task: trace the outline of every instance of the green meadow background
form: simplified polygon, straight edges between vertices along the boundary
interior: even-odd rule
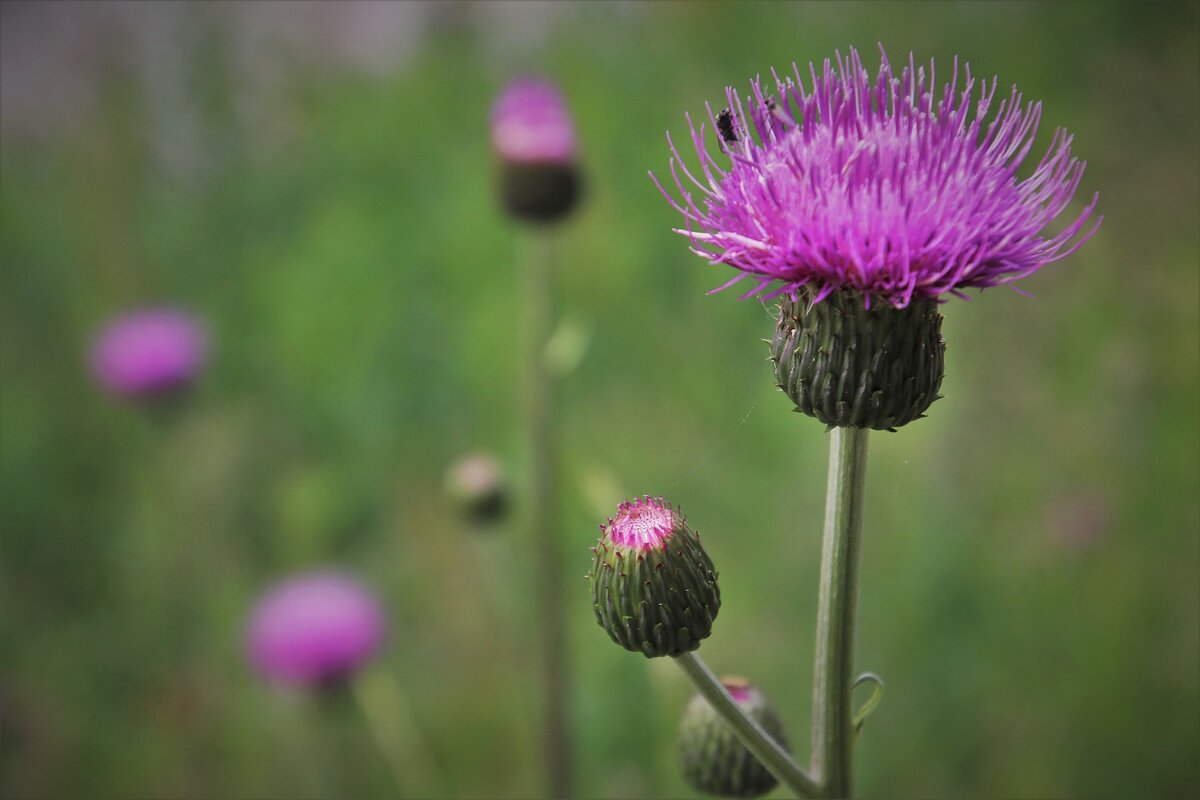
[[[1079,197],[1100,191],[1104,225],[1087,247],[1020,284],[1032,298],[1002,288],[944,306],[948,375],[928,419],[870,440],[857,665],[882,675],[888,689],[857,747],[863,797],[1195,797],[1200,791],[1200,67],[1197,4],[656,3],[440,7],[430,11],[403,59],[373,70],[302,48],[274,59],[270,85],[238,55],[235,5],[173,5],[188,35],[166,44],[181,65],[173,110],[188,122],[173,134],[151,71],[132,58],[121,25],[97,23],[90,50],[62,50],[66,72],[95,91],[68,119],[31,131],[5,99],[0,220],[0,789],[4,797],[531,797],[544,790],[538,748],[539,690],[531,596],[533,549],[520,524],[526,455],[520,429],[521,236],[496,209],[486,115],[508,77],[529,70],[559,81],[575,114],[587,176],[587,203],[556,234],[560,345],[579,361],[561,376],[563,515],[579,796],[615,798],[692,797],[675,769],[675,728],[691,689],[674,665],[621,651],[595,626],[584,580],[597,523],[629,494],[664,494],[684,508],[720,570],[724,607],[702,654],[716,671],[750,676],[774,699],[806,761],[813,624],[828,437],[774,387],[763,341],[773,329],[769,307],[706,292],[729,276],[688,253],[673,213],[646,175],[667,168],[665,133],[756,74],[858,47],[873,70],[880,42],[899,63],[911,49],[947,74],[954,54],[1046,104],[1040,144],[1063,124],[1088,166]],[[371,710],[270,688],[245,666],[241,639],[245,613],[264,586],[295,571],[332,563],[358,574],[380,594],[392,619],[388,646],[360,686]],[[91,382],[85,364],[90,337],[113,315],[148,302],[180,303],[206,318],[215,338],[212,365],[187,401],[152,416],[107,399]],[[446,466],[472,449],[496,452],[513,477],[516,515],[493,531],[464,523],[441,489]],[[5,46],[42,41],[44,13],[6,3]],[[14,57],[5,80],[71,105]],[[124,24],[152,26],[159,4],[143,4]],[[295,6],[264,3],[258,14],[288,16]]]

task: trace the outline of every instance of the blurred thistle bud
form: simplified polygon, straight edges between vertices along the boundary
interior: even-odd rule
[[[945,344],[940,334],[942,318],[935,299],[916,295],[902,309],[875,297],[873,303],[858,291],[833,291],[821,298],[807,287],[800,287],[794,299],[785,298],[780,305],[776,329],[770,344],[777,382],[800,411],[829,426],[894,430],[920,417],[937,398],[943,375]]]
[[[504,518],[509,506],[509,489],[499,462],[492,456],[482,453],[474,453],[461,458],[452,465],[446,474],[445,487],[448,494],[468,518],[477,523],[494,523]]]
[[[354,578],[334,571],[319,571],[295,576],[271,587],[259,600],[250,615],[246,631],[246,648],[249,661],[267,679],[273,682],[319,688],[336,686],[355,672],[376,653],[383,641],[386,627],[385,615],[375,598]]]
[[[552,83],[532,78],[521,78],[510,83],[497,100],[491,114],[491,132],[493,147],[499,159],[499,187],[501,200],[506,210],[516,219],[538,223],[555,222],[567,215],[576,206],[581,190],[581,175],[576,159],[576,138],[571,118],[559,90]]]
[[[106,326],[96,337],[90,351],[90,364],[93,375],[102,386],[113,395],[135,401],[149,401],[173,395],[188,387],[198,375],[206,361],[208,353],[208,338],[206,330],[193,316],[179,309],[163,307],[142,309],[119,317]]]
[[[679,753],[683,777],[690,786],[700,792],[720,797],[751,798],[765,794],[777,785],[776,779],[741,742],[703,696],[696,694],[682,716],[679,738]],[[789,749],[780,720],[761,691],[743,678],[726,676],[721,681],[734,700],[773,739],[785,749]]]
[[[662,499],[646,497],[621,504],[615,518],[600,526],[602,534],[594,550],[593,566],[588,576],[596,617],[599,623],[616,643],[648,657],[677,656],[695,649],[708,637],[720,606],[720,595],[714,566],[702,546],[698,535],[687,526],[683,514]]]

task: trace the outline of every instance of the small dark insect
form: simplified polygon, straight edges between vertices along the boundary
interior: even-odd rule
[[[738,139],[735,128],[733,116],[730,108],[726,107],[719,114],[716,121],[717,126],[722,139],[727,143],[736,143]]]

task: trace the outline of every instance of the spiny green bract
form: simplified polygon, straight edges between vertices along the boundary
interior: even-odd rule
[[[777,382],[801,412],[830,426],[894,430],[920,417],[937,398],[943,374],[945,344],[940,335],[941,316],[935,300],[915,296],[907,307],[899,309],[875,297],[871,309],[865,308],[862,294],[851,292],[832,292],[816,303],[810,290],[801,290],[796,301],[785,299],[780,305],[778,322],[770,346]]]

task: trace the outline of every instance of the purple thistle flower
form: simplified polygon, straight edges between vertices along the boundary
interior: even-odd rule
[[[807,87],[798,67],[783,81],[773,70],[777,91],[769,95],[757,79],[745,104],[733,88],[727,89],[728,108],[708,118],[729,164],[724,169],[708,150],[705,125],[688,122],[700,169],[699,177],[686,167],[668,133],[672,156],[670,168],[681,198],[677,201],[652,174],[660,190],[683,216],[692,251],[739,273],[715,292],[750,276],[757,285],[744,298],[777,284],[764,299],[786,294],[794,300],[805,285],[818,301],[834,290],[854,290],[904,309],[915,297],[964,296],[963,289],[1008,284],[1074,252],[1098,227],[1102,217],[1093,218],[1098,196],[1057,235],[1042,232],[1072,201],[1086,164],[1071,156],[1072,135],[1057,128],[1044,155],[1028,178],[1015,174],[1031,150],[1041,116],[1041,103],[1026,103],[1015,87],[995,106],[997,79],[977,85],[968,68],[960,87],[957,58],[949,82],[937,88],[932,60],[927,71],[915,65],[913,55],[897,79],[881,46],[881,67],[872,81],[855,50],[834,65],[826,58],[821,73],[810,63]]]
[[[385,615],[373,596],[353,578],[337,572],[323,571],[298,575],[274,586],[263,595],[251,613],[246,631],[246,647],[249,660],[265,678],[280,683],[314,685],[328,684],[349,676],[377,651],[383,640],[386,626]]]
[[[576,140],[573,125],[566,105],[558,89],[549,82],[534,78],[518,78],[508,85],[492,107],[491,130],[493,146],[500,157],[511,163],[571,163],[576,156]]]
[[[560,221],[574,209],[581,195],[582,177],[576,158],[576,137],[568,109],[558,89],[551,83],[535,78],[521,78],[512,82],[498,98],[492,110],[491,121],[492,145],[498,157],[499,171],[498,189],[501,205],[514,219],[524,222],[542,224]]]
[[[192,381],[203,366],[208,354],[208,336],[202,325],[192,316],[181,310],[169,308],[151,308],[133,312],[116,319],[100,332],[91,349],[90,360],[92,372],[101,384],[115,395],[137,399],[153,397],[183,387]]]

